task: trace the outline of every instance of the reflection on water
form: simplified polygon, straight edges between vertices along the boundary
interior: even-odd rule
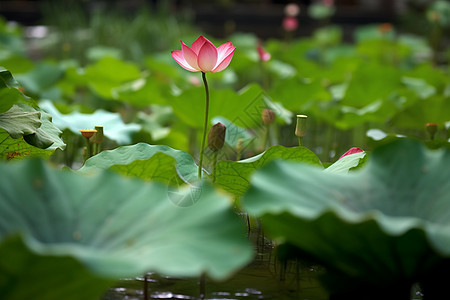
[[[255,228],[250,237],[256,246],[255,250],[257,254],[253,262],[225,281],[217,282],[206,278],[206,299],[212,300],[217,299],[225,300],[243,299],[247,300],[268,299],[286,300],[291,299],[304,299],[317,300],[328,299],[327,293],[321,288],[316,277],[320,272],[320,267],[314,266],[298,260],[292,260],[282,264],[275,256],[273,245]],[[146,276],[148,291],[147,299],[199,299],[199,278],[190,279],[162,276],[149,272]],[[144,275],[143,277],[123,279],[117,285],[106,292],[101,300],[140,300],[145,299],[144,292]]]

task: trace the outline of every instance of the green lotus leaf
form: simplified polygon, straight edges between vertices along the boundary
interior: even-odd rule
[[[360,108],[368,106],[378,100],[386,99],[389,95],[401,86],[401,75],[399,70],[389,66],[378,64],[369,64],[361,64],[358,69],[355,70],[350,81],[347,89],[345,95],[342,100],[342,104],[356,108]]]
[[[131,135],[141,129],[140,125],[132,123],[126,124],[122,121],[121,116],[117,113],[108,112],[100,109],[91,114],[83,114],[78,112],[74,112],[65,115],[60,113],[50,101],[46,100],[39,103],[41,108],[52,116],[53,123],[61,130],[68,129],[75,133],[79,134],[79,129],[92,129],[96,126],[104,126],[104,135],[110,139],[115,141],[119,144],[127,144],[131,142]]]
[[[425,99],[416,102],[394,117],[392,121],[394,125],[404,128],[423,129],[425,124],[429,122],[435,122],[442,128],[444,123],[450,120],[448,112],[450,108],[449,96],[435,95]]]
[[[9,71],[0,67],[0,113],[4,113],[10,109],[14,105],[25,105],[29,106],[33,108],[37,108],[36,102],[32,99],[26,96],[18,89],[19,85],[12,75]]]
[[[41,126],[40,117],[41,113],[28,106],[23,106],[13,105],[9,110],[3,113],[0,113],[0,127],[8,132],[14,140],[25,135],[35,133],[37,129]]]
[[[19,88],[19,83],[15,80],[10,71],[1,67],[0,68],[0,86],[1,88],[10,87]]]
[[[46,62],[40,62],[32,69],[26,73],[22,74],[15,75],[16,79],[23,85],[26,90],[34,94],[39,94],[47,90],[53,86],[57,81],[61,79],[63,75],[63,71],[61,66],[52,63]]]
[[[174,118],[173,112],[171,106],[153,105],[150,106],[151,111],[150,115],[145,112],[141,111],[137,113],[138,122],[142,125],[142,129],[150,134],[153,142],[165,138],[170,133],[171,127],[167,124],[171,124]]]
[[[148,180],[155,180],[167,183],[174,183],[191,182],[196,180],[198,175],[198,168],[193,159],[189,154],[183,151],[173,149],[167,146],[161,145],[151,145],[144,143],[140,143],[130,146],[122,146],[112,150],[104,151],[88,159],[83,166],[77,172],[88,174],[105,169],[112,169],[124,175],[133,176]]]
[[[31,256],[26,262],[14,266],[14,271],[7,270],[11,265],[0,263],[1,295],[7,299],[19,299],[25,289],[36,290],[36,285],[43,290],[65,289],[65,285],[55,285],[62,273],[70,276],[70,284],[84,286],[90,282],[90,287],[98,286],[95,278],[116,279],[138,275],[148,271],[174,276],[198,276],[205,272],[214,279],[223,279],[250,261],[253,251],[246,237],[242,222],[232,209],[230,199],[216,193],[212,187],[206,183],[199,187],[195,203],[187,207],[181,207],[175,204],[168,194],[167,186],[152,184],[136,179],[122,177],[112,172],[107,171],[88,177],[68,171],[54,170],[41,160],[26,160],[15,163],[0,164],[2,179],[0,183],[0,251],[14,253],[16,257]],[[15,274],[26,272],[31,265],[46,262],[54,270],[57,263],[61,264],[58,272],[43,272],[27,281],[20,280]],[[16,235],[20,235],[27,249],[23,249],[10,240]],[[98,294],[87,295],[82,299],[97,299]],[[85,276],[77,275],[89,273],[91,279],[87,283]],[[40,299],[37,294],[33,299]]]
[[[258,85],[254,84],[244,88],[237,93],[231,90],[217,90],[211,91],[210,98],[210,107],[209,114],[210,118],[218,116],[224,117],[238,126],[246,128],[252,128],[261,126],[261,113],[265,106],[263,90]],[[174,113],[185,123],[192,127],[200,129],[204,127],[204,115],[205,103],[205,92],[203,88],[193,88],[183,92],[178,96],[173,98],[170,102],[173,108]]]
[[[106,99],[114,99],[113,90],[116,88],[127,82],[140,78],[140,73],[139,69],[136,65],[110,57],[104,57],[104,58],[91,65],[86,68],[84,76],[83,76],[92,90],[100,96]]]
[[[34,146],[26,142],[23,137],[15,139],[11,137],[9,133],[5,130],[0,128],[0,160],[10,160],[24,158],[36,157],[45,158],[49,158],[53,153],[55,149],[42,149]]]
[[[42,124],[34,133],[28,135],[24,135],[25,141],[30,144],[39,148],[49,150],[54,150],[58,149],[64,150],[66,145],[61,138],[63,132],[60,130],[52,123],[50,115],[40,110],[40,120]]]
[[[449,149],[436,151],[428,150],[417,141],[402,139],[375,149],[366,165],[361,169],[345,175],[329,173],[311,166],[279,161],[273,163],[255,172],[251,180],[251,187],[243,200],[243,207],[251,214],[262,218],[266,233],[280,243],[287,242],[313,257],[326,266],[332,280],[328,282],[330,289],[355,289],[361,286],[384,287],[405,283],[409,284],[436,276],[442,263],[448,263],[450,259],[450,214],[450,153]]]
[[[250,185],[250,176],[255,170],[262,167],[271,161],[277,159],[282,159],[292,161],[309,163],[314,165],[321,166],[321,163],[318,157],[310,150],[304,147],[298,147],[288,148],[279,145],[271,147],[264,152],[254,157],[243,160],[237,162],[233,161],[222,161],[218,162],[216,170],[216,183],[225,190],[235,195],[242,196],[248,189]]]
[[[36,254],[27,247],[20,236],[14,235],[0,242],[0,256],[9,258],[0,260],[0,292],[5,299],[33,299],[37,300],[60,299],[74,300],[83,299],[100,299],[105,290],[112,286],[116,280],[95,275],[81,263],[69,254],[60,256],[42,255]],[[61,270],[70,270],[70,272],[64,272]],[[35,283],[34,279],[38,279]]]

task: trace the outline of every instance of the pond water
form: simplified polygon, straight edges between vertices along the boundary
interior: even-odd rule
[[[328,295],[320,285],[316,278],[320,271],[320,267],[297,261],[290,261],[285,264],[276,259],[272,243],[255,230],[250,237],[254,242],[257,255],[251,263],[227,280],[219,282],[206,278],[206,299],[244,299],[248,300],[259,299],[277,299],[281,300],[296,299],[324,300],[328,299]],[[101,300],[125,300],[160,299],[200,299],[199,278],[189,279],[161,276],[153,273],[149,273],[142,277],[123,279],[114,287],[108,290]],[[147,295],[144,295],[145,285],[147,285]],[[145,283],[145,276],[148,281]]]
[[[135,300],[158,299],[181,299],[198,300],[202,299],[215,300],[250,300],[265,299],[288,300],[296,299],[307,300],[329,300],[329,295],[320,284],[317,277],[325,271],[323,267],[306,262],[292,259],[284,263],[276,258],[276,249],[271,241],[264,237],[262,233],[255,229],[248,236],[255,246],[256,257],[249,265],[242,269],[227,280],[219,282],[206,278],[205,298],[200,298],[200,278],[178,278],[149,273],[137,278],[128,278],[120,280],[115,287],[110,288],[103,296],[101,300]],[[418,286],[414,286],[411,291],[411,300],[422,300],[423,296]],[[385,299],[386,295],[379,291],[369,291],[369,293],[380,293],[380,299]],[[360,298],[364,300],[364,295]]]

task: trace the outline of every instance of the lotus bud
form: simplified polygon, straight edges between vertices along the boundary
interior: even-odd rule
[[[282,25],[285,31],[290,32],[297,30],[299,24],[297,19],[298,18],[294,17],[287,16],[283,18]]]
[[[384,23],[378,26],[378,31],[383,34],[387,33],[393,30],[393,27],[391,23]]]
[[[226,126],[219,122],[212,126],[208,134],[208,147],[214,152],[218,151],[219,150],[223,147],[225,139],[226,130]]]
[[[438,124],[436,123],[426,123],[426,129],[429,135],[430,135],[430,139],[433,140],[434,140],[434,138],[438,128]]]
[[[307,116],[305,115],[297,115],[297,122],[296,124],[295,135],[299,137],[304,137],[306,134],[306,124]]]
[[[271,109],[263,109],[262,114],[262,120],[263,124],[268,125],[272,124],[274,122],[275,118],[275,114],[273,110]]]
[[[284,11],[285,15],[292,17],[295,17],[299,15],[300,11],[300,6],[295,3],[289,3],[284,7]]]
[[[259,57],[260,61],[264,61],[263,62],[270,60],[271,56],[270,53],[266,52],[264,48],[260,45],[257,46],[257,50]]]
[[[363,152],[365,151],[357,147],[352,147],[339,158],[340,159],[348,155],[354,154],[357,153]]]

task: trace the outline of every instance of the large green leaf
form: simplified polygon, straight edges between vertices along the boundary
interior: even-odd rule
[[[400,86],[401,75],[399,70],[386,65],[376,64],[366,64],[361,65],[353,74],[343,99],[342,100],[342,104],[357,108],[362,108],[378,100],[381,100],[386,98]]]
[[[32,99],[22,94],[18,88],[18,83],[15,81],[10,72],[0,67],[0,77],[3,81],[0,81],[0,113],[3,113],[7,111],[14,105],[18,105],[23,104],[35,108],[37,107],[36,102]]]
[[[261,126],[261,112],[266,107],[263,90],[257,85],[253,84],[246,87],[237,93],[231,90],[211,90],[210,97],[210,104],[209,117],[212,118],[218,116],[224,117],[238,126],[246,128],[251,128]],[[192,127],[202,129],[204,124],[205,98],[205,92],[203,88],[194,88],[185,91],[178,96],[173,98],[170,102],[173,108],[174,113],[185,123]]]
[[[95,93],[106,99],[114,99],[113,90],[119,87],[124,83],[140,78],[140,73],[139,69],[136,65],[111,57],[106,57],[87,67],[85,71],[84,78]]]
[[[23,106],[13,105],[9,110],[3,113],[0,113],[0,128],[4,129],[10,134],[12,138],[16,139],[28,134],[34,134],[41,125],[40,117],[41,113],[28,106]]]
[[[262,167],[271,161],[277,159],[281,159],[306,163],[321,166],[321,163],[317,156],[311,151],[304,147],[299,147],[287,148],[279,145],[271,147],[264,152],[254,157],[236,162],[234,161],[221,161],[217,164],[216,175],[216,183],[229,192],[235,195],[241,196],[246,192],[250,185],[250,176],[255,170]]]
[[[69,129],[75,133],[79,133],[79,129],[92,129],[96,126],[104,126],[104,135],[110,139],[115,141],[119,144],[127,144],[131,142],[131,134],[140,131],[141,126],[133,123],[125,124],[118,113],[113,113],[102,110],[98,110],[91,114],[83,114],[78,112],[74,112],[65,115],[60,113],[50,101],[42,101],[39,105],[44,110],[52,116],[52,121],[60,130]]]
[[[39,94],[50,88],[63,76],[63,72],[62,68],[58,65],[52,63],[46,62],[41,62],[36,65],[33,69],[26,73],[16,75],[16,79],[24,86],[26,90],[34,94]]]
[[[79,172],[87,174],[97,172],[104,169],[112,169],[124,175],[133,176],[148,180],[154,180],[166,183],[177,184],[194,181],[197,177],[198,168],[193,159],[189,154],[183,151],[173,149],[167,146],[161,145],[151,145],[143,143],[139,143],[131,146],[122,146],[112,150],[104,151],[93,157],[87,160]]]
[[[0,86],[1,88],[10,87],[18,88],[19,86],[18,82],[14,79],[10,71],[1,67],[0,68]]]
[[[106,289],[114,284],[116,280],[96,275],[89,271],[83,264],[78,261],[70,254],[64,255],[46,256],[37,254],[30,250],[24,243],[21,237],[14,235],[0,242],[0,257],[9,258],[0,260],[0,290],[2,298],[10,300],[31,299],[41,300],[60,299],[74,300],[83,299],[99,299]],[[64,270],[70,270],[70,272],[64,272]],[[33,280],[38,279],[36,283]]]
[[[0,160],[8,160],[33,157],[48,158],[52,155],[55,149],[51,147],[47,149],[42,149],[34,146],[26,142],[23,137],[15,139],[11,137],[9,133],[3,129],[0,128]]]
[[[61,138],[62,132],[52,123],[51,116],[43,111],[39,111],[40,115],[40,120],[42,124],[33,134],[24,135],[24,140],[28,143],[39,148],[49,150],[54,150],[58,149],[64,150],[66,145]]]
[[[66,289],[66,285],[56,285],[62,273],[71,278],[70,285],[76,285],[94,287],[99,283],[95,278],[114,279],[137,275],[150,271],[175,276],[197,276],[205,272],[213,278],[222,279],[247,263],[251,259],[252,251],[239,218],[233,211],[229,199],[216,193],[212,187],[206,184],[200,186],[194,204],[188,207],[177,206],[168,195],[168,190],[166,186],[123,177],[108,171],[89,177],[66,171],[54,170],[41,160],[27,160],[16,163],[0,164],[2,179],[0,183],[0,250],[4,253],[14,253],[17,257],[30,256],[26,263],[15,266],[14,272],[6,271],[8,264],[0,263],[0,284],[2,297],[9,299],[40,299],[40,293],[27,295],[38,289],[47,290]],[[43,272],[24,282],[14,274],[22,274],[35,264],[46,262],[51,270],[58,268],[58,272]],[[10,239],[14,235],[20,235],[27,249],[23,249]],[[87,288],[78,293],[85,299],[97,299],[98,294],[86,294]],[[77,276],[89,273],[92,280],[86,283],[86,276]],[[70,294],[64,299],[81,299]]]
[[[331,289],[351,289],[363,285],[384,287],[403,282],[411,284],[430,276],[439,277],[440,264],[450,261],[450,217],[450,150],[431,151],[424,148],[419,142],[403,139],[380,147],[373,151],[368,163],[360,170],[344,175],[329,173],[311,166],[277,161],[256,172],[250,181],[252,185],[243,201],[243,206],[251,214],[263,218],[265,232],[280,242],[288,242],[327,266],[329,274],[337,274],[335,284]]]

